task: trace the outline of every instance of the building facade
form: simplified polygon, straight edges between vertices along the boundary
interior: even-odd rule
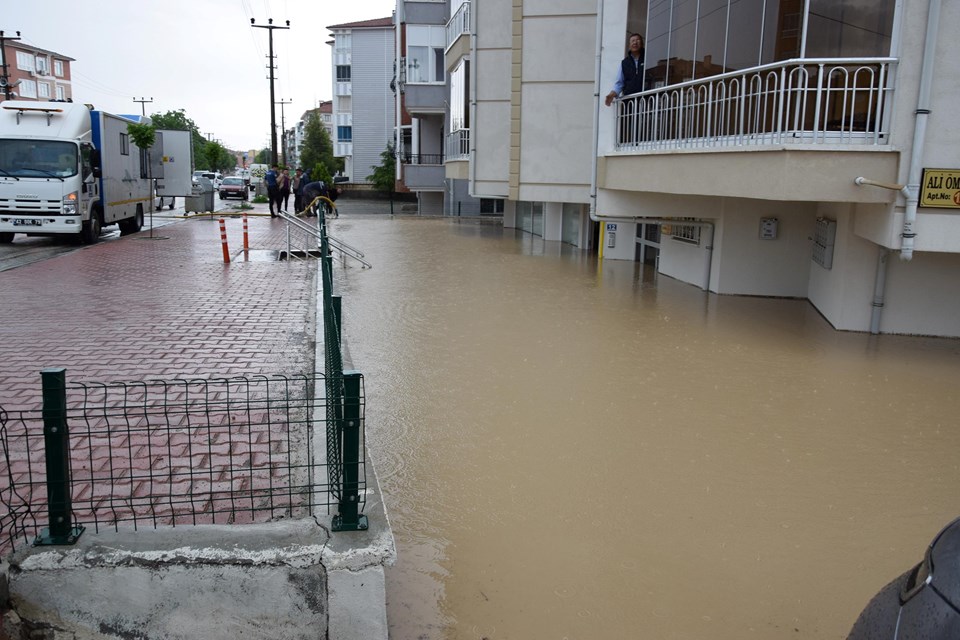
[[[335,156],[344,158],[345,165],[344,172],[352,182],[366,182],[374,167],[382,163],[380,155],[394,139],[396,109],[390,88],[395,57],[395,20],[391,17],[329,26],[332,34],[333,96],[332,120],[335,134],[333,138]]]
[[[11,98],[40,101],[59,100],[73,100],[70,64],[75,60],[61,54],[26,44],[19,40],[4,39],[3,56],[6,66],[1,75],[6,75],[7,87],[0,87],[0,99]]]
[[[451,89],[446,174],[467,180],[470,195],[503,200],[505,225],[598,253],[601,260],[639,261],[660,273],[713,293],[806,298],[836,329],[960,337],[960,127],[953,122],[951,107],[960,97],[960,75],[950,62],[960,57],[960,41],[951,35],[951,25],[960,24],[960,4],[938,0],[783,0],[471,0],[469,26],[446,47]],[[644,36],[643,90],[605,105],[604,97],[613,87],[631,32]],[[467,109],[452,106],[462,95]],[[460,63],[462,83],[452,77]],[[460,152],[452,162],[451,143]]]

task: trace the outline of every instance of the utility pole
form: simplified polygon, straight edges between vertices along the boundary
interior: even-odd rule
[[[277,155],[277,140],[275,116],[275,106],[274,75],[273,30],[278,29],[289,29],[290,21],[286,20],[286,26],[281,26],[273,25],[273,19],[270,18],[267,25],[259,25],[255,24],[255,19],[251,17],[251,26],[255,28],[263,28],[268,29],[269,39],[269,64],[270,74],[269,78],[270,82],[270,103],[271,125],[271,163],[276,164],[278,160]]]
[[[0,30],[0,59],[2,59],[2,73],[0,73],[0,89],[3,90],[5,99],[11,99],[12,88],[9,81],[8,68],[6,60],[6,42],[20,40],[20,31],[16,31],[16,37],[8,37],[4,35],[4,31]]]
[[[152,97],[148,99],[142,97],[138,99],[134,96],[133,101],[141,104],[142,110],[142,114],[145,118],[145,103],[152,103],[153,99]]]
[[[282,153],[282,163],[285,167],[287,165],[286,150],[286,142],[285,135],[286,137],[284,111],[284,105],[292,103],[292,100],[287,100],[285,101],[281,99],[281,101],[277,102],[281,107],[281,125],[282,147],[281,146]]]

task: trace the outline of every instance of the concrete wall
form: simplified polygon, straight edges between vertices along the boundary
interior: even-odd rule
[[[241,638],[387,638],[383,565],[394,560],[394,544],[381,510],[371,509],[365,512],[379,522],[366,532],[332,533],[312,519],[277,522],[265,525],[205,526],[93,532],[86,531],[74,547],[29,547],[18,551],[11,557],[9,583],[10,601],[21,622],[48,627],[78,638]]]
[[[473,96],[475,108],[471,122],[471,147],[475,149],[474,172],[472,190],[477,197],[505,197],[508,192],[510,128],[511,69],[512,43],[510,25],[512,17],[512,0],[482,0],[471,5],[476,36],[475,64],[471,68],[476,91]]]

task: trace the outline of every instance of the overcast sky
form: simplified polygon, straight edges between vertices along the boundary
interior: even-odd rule
[[[273,30],[276,64],[275,99],[293,102],[283,106],[287,128],[316,103],[332,97],[330,47],[328,25],[392,16],[395,0],[98,0],[89,3],[76,0],[4,0],[0,18],[0,27],[8,37],[20,30],[22,41],[76,59],[71,65],[73,99],[113,113],[141,113],[141,106],[134,98],[154,99],[145,105],[147,114],[182,109],[207,134],[235,151],[269,147],[270,134],[268,48],[268,30],[250,27],[250,17],[264,25],[272,17],[276,26],[290,20],[290,30]],[[281,125],[281,109],[277,105],[276,124]]]

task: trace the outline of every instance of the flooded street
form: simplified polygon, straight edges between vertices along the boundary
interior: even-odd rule
[[[705,639],[709,640],[845,638],[860,610],[881,586],[920,560],[926,545],[940,528],[959,514],[960,340],[836,333],[806,301],[716,296],[625,262],[602,266],[579,250],[496,226],[423,219],[353,216],[332,221],[330,233],[362,249],[374,269],[337,268],[348,360],[365,375],[368,441],[397,541],[399,562],[387,571],[388,615],[392,639]]]

